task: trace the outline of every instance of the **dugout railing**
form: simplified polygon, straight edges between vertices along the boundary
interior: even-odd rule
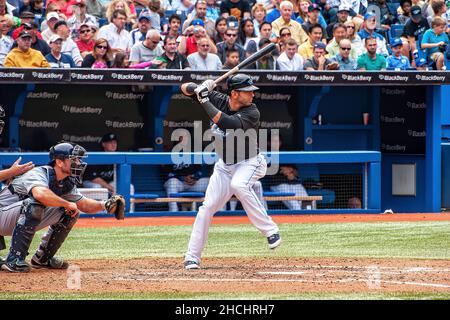
[[[304,167],[313,168],[319,171],[319,178],[329,176],[338,171],[338,175],[349,174],[360,177],[357,181],[359,185],[359,196],[362,204],[361,208],[350,208],[346,206],[346,198],[344,205],[336,206],[322,205],[318,200],[318,207],[314,210],[309,209],[291,210],[284,208],[274,209],[269,207],[269,214],[330,213],[379,213],[381,209],[381,153],[374,151],[344,151],[324,152],[294,152],[264,153],[270,166],[273,161],[282,164],[296,164],[302,173]],[[90,152],[87,161],[88,165],[101,164],[112,164],[116,165],[117,192],[125,197],[128,211],[130,207],[130,185],[134,180],[132,168],[140,166],[157,166],[174,164],[174,154],[166,152],[119,152],[115,153],[97,152]],[[20,156],[23,162],[32,161],[37,165],[42,165],[48,163],[48,153],[3,153],[0,158],[0,165],[4,168],[8,167]],[[131,216],[178,216],[195,215],[196,211],[189,211],[169,212],[165,207],[159,207],[159,210],[140,210],[126,215]],[[184,159],[197,164],[210,164],[215,159],[216,155],[212,153],[193,153],[184,153]],[[239,215],[246,214],[241,210],[222,211],[218,214],[231,215]],[[321,196],[321,188],[315,188],[315,194],[308,195]],[[341,182],[335,180],[335,186],[339,186]],[[149,176],[150,181],[159,178]],[[354,196],[354,190],[353,193],[348,193],[348,197]],[[136,190],[141,193],[148,190]],[[166,196],[160,192],[161,197]]]

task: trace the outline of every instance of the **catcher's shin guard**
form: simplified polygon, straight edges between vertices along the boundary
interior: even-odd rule
[[[65,214],[59,222],[49,227],[48,231],[43,235],[40,245],[33,258],[33,259],[42,264],[46,264],[56,253],[59,249],[65,240],[78,219],[79,215],[78,213],[75,217]]]
[[[45,207],[34,200],[29,198],[23,201],[20,215],[12,235],[10,251],[6,260],[10,262],[18,258],[22,260],[28,255],[28,251],[36,230],[36,228],[39,224],[43,216]]]

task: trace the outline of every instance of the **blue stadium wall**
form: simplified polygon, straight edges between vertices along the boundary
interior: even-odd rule
[[[258,97],[263,119],[277,124],[284,135],[287,150],[327,151],[346,150],[373,150],[382,152],[381,209],[391,209],[397,212],[440,212],[441,207],[450,206],[450,145],[446,145],[446,139],[450,140],[449,86],[357,86],[353,85],[341,86],[272,86],[264,84]],[[123,137],[121,144],[122,152],[140,148],[161,151],[167,147],[168,116],[173,117],[174,128],[178,125],[180,110],[188,110],[190,116],[206,123],[207,119],[193,102],[178,95],[178,88],[174,86],[154,86],[106,85],[38,84],[28,83],[24,84],[1,84],[0,89],[0,103],[6,109],[8,116],[7,126],[0,143],[1,147],[9,150],[19,147],[33,151],[42,151],[61,138],[64,133],[66,137],[82,137],[80,142],[93,150],[98,150],[98,140],[104,132],[114,131]],[[416,164],[416,196],[392,196],[392,164]],[[109,125],[104,118],[94,122],[95,110],[100,105],[105,116],[111,118]],[[70,108],[78,106],[92,112],[87,114],[70,113]],[[363,125],[363,113],[370,113],[369,124]],[[132,124],[128,126],[114,127],[114,122]],[[50,93],[59,93],[66,97],[56,99]],[[52,128],[53,119],[59,119],[58,128]],[[49,128],[36,128],[46,120]],[[338,168],[325,168],[323,173],[334,171]],[[339,170],[351,172],[352,168],[340,167]],[[111,100],[112,94],[124,99]],[[401,119],[414,125],[408,128]],[[321,125],[315,123],[321,114]],[[88,130],[89,137],[82,136]],[[408,111],[399,111],[402,107]],[[33,124],[27,129],[27,123]]]

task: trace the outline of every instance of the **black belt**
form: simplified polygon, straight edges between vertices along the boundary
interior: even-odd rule
[[[8,188],[7,186],[8,190],[12,193],[10,194],[14,194],[18,196],[19,198],[19,200],[23,200],[27,198],[29,196],[25,195],[22,195],[18,193],[16,193],[13,186],[12,185],[11,183],[9,186],[8,184]]]

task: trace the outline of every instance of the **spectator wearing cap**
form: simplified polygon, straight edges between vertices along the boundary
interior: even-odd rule
[[[210,53],[210,42],[208,38],[204,37],[199,39],[197,43],[198,45],[198,51],[187,56],[187,59],[192,70],[207,70],[211,71],[216,70],[222,70],[222,62],[216,54]]]
[[[306,60],[313,57],[313,53],[314,45],[317,42],[322,41],[323,37],[323,29],[321,25],[319,24],[314,24],[309,27],[309,37],[308,41],[305,42],[299,46],[298,52],[302,57],[305,61]]]
[[[198,48],[197,44],[198,40],[205,37],[209,40],[210,44],[210,53],[217,53],[217,48],[212,39],[208,37],[206,31],[203,26],[203,20],[197,19],[192,21],[192,24],[183,32],[183,36],[181,37],[178,49],[179,53],[184,54],[182,55],[188,56],[193,53],[197,52]]]
[[[423,35],[426,30],[430,29],[430,26],[426,18],[423,17],[421,8],[418,6],[411,6],[411,17],[405,24],[402,37],[406,38],[408,40],[408,44],[411,52],[413,53],[420,49],[416,47],[416,41],[418,41],[419,37]]]
[[[276,61],[277,66],[277,70],[286,71],[299,71],[303,70],[303,63],[304,65],[303,58],[297,53],[298,49],[298,43],[293,39],[289,39],[285,44],[285,48],[284,52],[280,54]]]
[[[26,31],[22,31],[19,36],[16,40],[18,46],[10,51],[5,58],[3,66],[5,67],[18,68],[49,68],[50,66],[45,58],[40,51],[31,48],[32,36],[30,32]]]
[[[428,71],[428,63],[426,59],[425,58],[421,58],[415,61],[416,69],[420,71]]]
[[[340,47],[339,45],[340,41],[347,38],[347,33],[345,25],[341,23],[338,23],[334,25],[333,32],[333,38],[329,43],[326,48],[326,49],[328,53],[328,57],[331,58],[335,56],[335,55],[339,53]],[[350,53],[350,57],[353,59],[357,59],[358,56],[356,50],[352,48],[351,52]]]
[[[47,43],[43,40],[39,38],[38,26],[37,26],[36,22],[32,21],[32,22],[23,24],[22,27],[22,31],[26,31],[30,33],[32,37],[32,39],[31,48],[40,51],[42,54],[44,56],[50,53],[50,48]],[[17,42],[13,43],[13,48],[17,47]]]
[[[46,14],[46,24],[47,28],[46,29],[42,29],[43,23],[41,26],[43,40],[44,40],[48,43],[50,39],[55,33],[54,27],[56,23],[60,20],[60,18],[57,12],[51,12]]]
[[[313,57],[307,59],[304,65],[304,69],[309,71],[316,70],[322,71],[325,70],[335,70],[339,69],[339,64],[336,62],[329,59],[325,57],[326,53],[326,46],[323,42],[319,41],[314,44],[313,53]]]
[[[390,43],[390,47],[392,51],[392,55],[388,56],[386,59],[387,65],[387,69],[398,70],[406,70],[410,68],[411,68],[409,61],[409,60],[406,56],[402,55],[402,51],[403,43],[401,39],[399,38],[393,38]]]
[[[317,23],[321,25],[323,29],[325,39],[326,38],[328,38],[327,31],[326,32],[327,24],[325,20],[321,14],[321,8],[317,4],[313,3],[309,5],[308,10],[306,21],[300,22],[299,17],[296,21],[300,23],[301,23],[302,26],[304,31],[306,32],[309,30],[309,26],[310,26]]]
[[[279,38],[281,28],[285,27],[289,27],[292,34],[292,38],[296,41],[298,45],[300,45],[309,39],[306,33],[303,29],[301,25],[296,21],[291,19],[292,14],[293,10],[293,4],[288,1],[282,1],[280,4],[280,9],[281,17],[272,22],[273,31]]]
[[[12,48],[14,41],[11,37],[6,34],[9,28],[9,24],[13,22],[6,16],[0,16],[0,67],[3,66],[4,61],[6,56],[10,51]]]
[[[72,58],[68,55],[61,53],[63,40],[59,35],[54,35],[49,42],[51,48],[51,52],[45,56],[46,59],[49,63],[51,68],[75,68],[76,66]]]
[[[216,34],[214,21],[213,21],[206,17],[207,8],[207,4],[205,0],[197,0],[195,3],[195,14],[194,14],[183,22],[182,31],[183,32],[191,25],[192,21],[197,20],[202,20],[203,22],[203,26],[205,29],[208,36],[213,39],[214,38]]]
[[[22,11],[19,16],[20,19],[22,24],[24,23],[28,23],[32,21],[35,21],[35,14],[33,12],[27,11]]]
[[[350,56],[350,53],[352,49],[352,44],[350,40],[348,39],[342,39],[339,43],[339,52],[330,60],[337,62],[339,65],[339,70],[357,70],[357,61]]]
[[[98,21],[99,20],[105,17],[106,11],[106,9],[104,5],[98,0],[86,0],[86,4],[87,8],[86,12],[91,15],[95,17]]]
[[[88,14],[87,11],[86,0],[72,0],[71,3],[72,9],[74,14],[66,21],[69,27],[71,32],[71,36],[75,41],[79,39],[79,34],[78,32],[82,24],[86,24],[94,26],[98,29],[98,24],[96,18],[92,15]]]
[[[107,40],[103,38],[100,38],[95,41],[94,48],[92,53],[88,53],[83,60],[81,67],[84,68],[102,69],[106,68],[110,68],[112,63],[112,55],[113,57],[112,51],[109,45]]]
[[[158,56],[161,56],[164,52],[160,44],[161,39],[160,32],[155,29],[150,29],[147,33],[145,40],[141,42],[136,43],[131,49],[130,56],[130,67],[133,67],[133,65],[138,64],[142,62],[147,62],[152,60]]]
[[[80,53],[83,59],[85,58],[87,54],[92,53],[93,49],[94,49],[95,41],[94,36],[96,31],[92,25],[85,24],[81,24],[78,32],[79,34],[79,39],[75,41],[75,42],[78,47],[80,51]]]
[[[70,37],[70,30],[68,26],[66,21],[60,20],[54,24],[55,33],[63,39],[62,51],[61,52],[70,56],[74,61],[77,66],[81,66],[83,59],[81,55],[80,51],[77,45]]]
[[[130,48],[130,44],[131,40],[129,32],[125,29],[125,25],[127,21],[127,12],[121,9],[113,10],[112,17],[112,22],[100,28],[98,33],[97,38],[103,38],[107,40],[114,53],[122,51],[128,51]]]
[[[234,16],[238,21],[242,18],[251,18],[251,13],[250,6],[248,2],[249,1],[239,0],[223,0],[220,5],[220,15],[226,18],[230,16]]]
[[[166,69],[190,69],[190,65],[185,56],[180,54],[177,50],[177,38],[173,36],[166,36],[164,39],[164,53],[160,56],[167,60]]]
[[[25,30],[27,31],[34,30],[34,34],[39,38],[41,39],[43,38],[39,30],[38,24],[36,22],[34,18],[34,14],[32,14],[33,18],[32,19],[29,15],[27,19],[21,19],[21,26],[17,27],[12,33],[12,39],[16,39],[21,32]],[[27,17],[26,12],[22,12],[26,15]]]
[[[150,30],[151,26],[151,18],[147,11],[141,11],[141,12],[138,18],[138,27],[130,31],[130,47],[134,46],[136,43],[144,41],[147,33]]]
[[[246,58],[246,51],[243,46],[238,43],[237,44],[238,30],[234,28],[228,28],[224,36],[225,37],[225,41],[221,42],[216,45],[217,47],[217,54],[220,59],[221,63],[225,63],[227,52],[229,50],[234,50],[238,51],[239,55],[239,60],[242,61]]]
[[[336,23],[338,23],[345,24],[348,20],[349,22],[350,9],[347,5],[343,4],[340,4],[337,11],[337,22],[333,23],[330,23],[326,28],[326,34],[331,37],[333,34],[333,28]],[[332,39],[327,39],[330,40]]]
[[[436,65],[436,70],[442,70],[444,66],[444,54],[449,44],[449,38],[445,31],[447,27],[447,23],[443,18],[439,17],[434,17],[432,21],[431,28],[424,33],[421,43],[421,49],[426,51],[428,61],[433,61]]]
[[[378,43],[376,37],[368,36],[365,42],[366,52],[360,56],[357,61],[358,69],[368,71],[378,71],[386,69],[386,61],[385,57],[377,52],[377,45]]]
[[[374,37],[377,41],[377,53],[384,56],[388,56],[388,52],[385,38],[380,34],[375,31],[377,23],[377,15],[371,12],[364,15],[364,23],[362,24],[362,28],[358,34],[365,44],[365,39],[369,37]]]

